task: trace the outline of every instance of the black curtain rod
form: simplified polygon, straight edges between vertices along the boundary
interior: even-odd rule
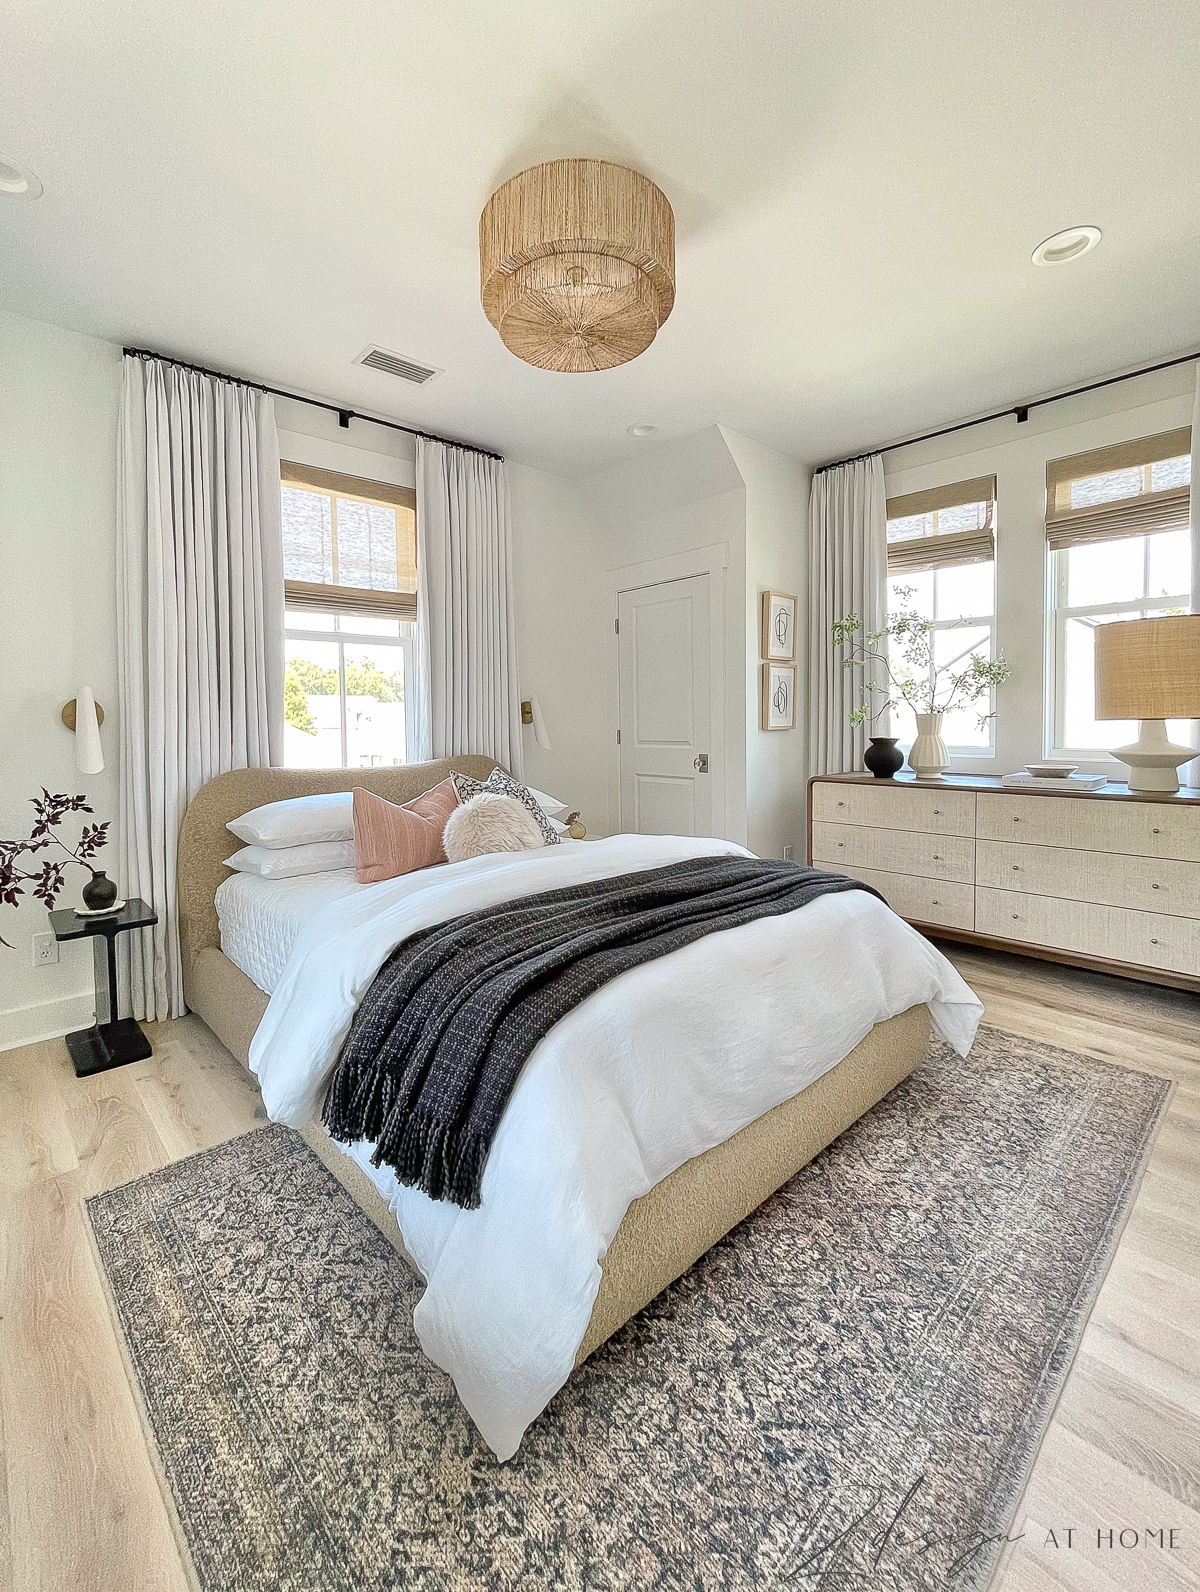
[[[1133,371],[1103,379],[1073,389],[1012,406],[987,415],[938,429],[919,436],[885,445],[820,467],[814,474],[870,457],[875,453],[885,453],[916,445],[999,419],[1014,416],[1018,424],[1025,423],[1031,410],[1123,382],[1200,359],[1200,349]]]
[[[264,383],[212,370],[181,359],[148,350],[126,347],[122,350],[125,356],[162,361],[215,379],[243,385],[268,394],[322,409],[337,415],[342,429],[348,429],[351,420],[362,420],[413,436],[474,452],[486,457],[503,461],[503,456],[474,444],[426,432],[417,428],[374,416],[362,414],[350,408],[270,386]]]

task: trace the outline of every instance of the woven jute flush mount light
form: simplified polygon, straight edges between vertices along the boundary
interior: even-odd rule
[[[481,297],[485,312],[510,351],[536,367],[565,372],[588,372],[611,368],[632,360],[649,346],[674,304],[674,218],[668,199],[652,181],[630,168],[597,159],[563,159],[531,167],[505,182],[489,199],[480,218]]]

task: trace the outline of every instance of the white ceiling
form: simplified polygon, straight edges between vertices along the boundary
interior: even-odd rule
[[[564,473],[591,471],[637,451],[625,427],[653,421],[670,437],[719,421],[811,463],[1200,344],[1200,13],[1196,0],[857,0],[604,0],[495,0],[165,4],[160,0],[7,0],[0,68],[0,153],[31,166],[46,186],[38,202],[0,201],[0,306],[314,394],[485,444]],[[602,155],[640,167],[664,188],[677,213],[677,307],[648,353],[617,371],[577,376],[537,372],[507,353],[479,307],[476,227],[481,206],[497,183],[528,164],[560,155]],[[1035,269],[1029,253],[1046,234],[1082,222],[1105,230],[1099,250],[1061,269]],[[422,390],[350,363],[372,341],[446,371]]]

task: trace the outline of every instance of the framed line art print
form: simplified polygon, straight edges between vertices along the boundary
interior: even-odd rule
[[[795,655],[796,596],[766,590],[762,597],[761,636],[760,657],[772,662],[794,662]]]
[[[763,662],[761,669],[761,727],[764,731],[775,730],[792,730],[795,726],[795,696],[796,666]]]

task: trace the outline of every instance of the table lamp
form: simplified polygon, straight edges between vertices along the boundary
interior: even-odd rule
[[[1172,744],[1167,737],[1165,719],[1200,718],[1200,613],[1105,624],[1095,630],[1095,715],[1098,720],[1140,719],[1140,736],[1135,743],[1114,750],[1112,755],[1130,766],[1129,788],[1137,792],[1176,793],[1180,787],[1176,768],[1200,755],[1199,748]]]

